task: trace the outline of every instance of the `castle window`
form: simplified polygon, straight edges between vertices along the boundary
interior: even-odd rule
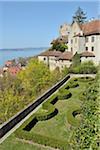
[[[91,42],[94,42],[94,37],[91,37]]]
[[[71,38],[71,43],[72,45],[73,41]]]
[[[86,47],[86,51],[88,51],[88,47]]]
[[[88,37],[86,37],[85,42],[88,42]]]
[[[44,62],[46,59],[47,58],[44,58]]]
[[[92,46],[91,51],[94,51],[94,47],[93,48]]]
[[[75,38],[75,43],[77,43],[77,38]]]
[[[72,53],[73,49],[71,46],[71,51]]]

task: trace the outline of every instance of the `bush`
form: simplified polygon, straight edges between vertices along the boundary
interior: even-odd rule
[[[57,111],[53,105],[49,104],[49,109],[48,107],[47,112],[42,113],[38,113],[36,114],[36,118],[39,122],[40,121],[46,120],[51,118],[55,115],[56,115],[58,111]],[[50,105],[51,105],[51,106],[50,107]]]
[[[97,73],[97,68],[92,61],[87,61],[89,62],[84,62],[80,64],[75,66],[73,65],[69,68],[69,72],[72,73],[76,73],[76,74],[80,73],[81,74],[93,74]]]
[[[75,82],[70,81],[72,82],[69,82],[68,86],[71,88],[74,88],[79,86],[79,84],[78,83],[74,81]]]
[[[67,99],[71,97],[72,95],[69,91],[65,90],[59,90],[58,97],[59,100]]]
[[[46,145],[49,146],[56,148],[60,148],[58,149],[63,150],[69,149],[69,144],[65,141],[63,141],[51,138],[45,135],[46,136],[39,134],[31,132],[33,133],[29,132],[31,133],[29,133],[22,130],[17,131],[19,130],[16,131],[16,136],[19,138],[27,140],[30,140],[39,144],[45,145],[46,147]]]
[[[80,107],[78,106],[73,106],[69,108],[67,112],[67,117],[68,123],[72,125],[73,126],[78,126],[80,123],[80,121],[74,117],[73,113],[77,111],[79,112],[80,111]]]
[[[81,77],[77,79],[79,80],[77,81],[85,82],[94,81],[94,78],[90,77]]]
[[[30,132],[23,130],[35,117],[34,113],[30,118],[21,125],[20,128],[18,128],[15,132],[15,136],[22,139],[29,140],[30,140],[37,143],[49,146],[56,148],[60,148],[58,149],[63,150],[69,149],[69,144],[65,141],[63,139],[63,141],[48,137],[49,136],[38,134],[39,133]]]
[[[100,103],[99,92],[98,94],[99,90],[100,86],[99,87],[100,79],[96,78],[98,79],[95,79],[95,83],[94,81],[93,84],[88,87],[83,93],[83,95],[81,95],[81,98],[84,99],[84,100],[81,107],[82,109],[82,115],[84,116],[82,122],[78,128],[73,132],[71,142],[69,142],[73,145],[71,145],[72,149],[76,150],[79,149],[83,150],[88,149],[95,150],[99,149],[99,101]]]
[[[42,109],[43,110],[45,111],[40,112],[42,111],[39,111],[36,113],[35,114],[37,120],[40,121],[49,119],[55,115],[56,115],[58,111],[53,104],[58,100],[58,98],[56,94],[52,96],[44,103],[43,102]]]

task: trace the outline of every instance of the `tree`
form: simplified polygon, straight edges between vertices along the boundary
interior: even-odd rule
[[[63,43],[58,41],[59,40],[55,40],[53,44],[51,49],[54,50],[64,52],[67,48],[68,50],[68,46],[67,45]]]
[[[79,66],[81,62],[80,61],[80,53],[79,55],[76,51],[76,53],[73,57],[72,62],[72,66]]]
[[[75,11],[75,16],[73,16],[73,22],[75,22],[75,21],[81,24],[85,22],[87,17],[86,18],[86,13],[84,13],[84,12],[79,6],[76,12]]]

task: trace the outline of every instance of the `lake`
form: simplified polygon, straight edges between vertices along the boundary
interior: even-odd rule
[[[15,59],[21,57],[28,57],[37,55],[46,50],[48,48],[30,48],[28,49],[1,49],[0,52],[0,66],[3,66],[6,61],[8,60]]]

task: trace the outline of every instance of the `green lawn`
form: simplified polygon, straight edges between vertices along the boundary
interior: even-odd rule
[[[72,95],[69,99],[63,100],[58,100],[54,106],[57,108],[58,112],[58,114],[50,119],[48,120],[36,122],[38,123],[29,131],[24,131],[29,134],[33,134],[35,133],[43,136],[47,136],[56,140],[58,139],[59,140],[63,141],[63,140],[68,142],[71,135],[73,131],[74,129],[75,131],[75,127],[68,123],[67,117],[67,113],[69,109],[76,107],[76,108],[80,106],[81,102],[79,96],[80,98],[80,93],[84,91],[87,85],[87,82],[79,82],[78,80],[79,86],[79,87],[74,88],[70,88],[69,90],[72,94]],[[14,134],[13,134],[5,140],[0,146],[0,150],[32,150],[48,150],[48,148],[43,148],[36,146],[32,144],[27,144],[17,140]]]
[[[72,97],[68,99],[64,100],[58,100],[58,101],[55,105],[55,106],[58,110],[58,114],[54,117],[48,120],[43,121],[39,121],[32,129],[30,132],[38,133],[45,136],[46,135],[47,135],[56,139],[63,140],[61,139],[66,140],[69,136],[69,126],[70,126],[67,120],[67,113],[68,109],[72,107],[72,106],[77,107],[75,106],[80,106],[81,101],[79,100],[80,92],[84,91],[85,87],[86,87],[86,83],[83,83],[79,82],[79,87],[69,89],[72,94]]]
[[[18,140],[13,133],[12,135],[5,140],[0,146],[0,150],[48,150],[48,148],[44,147],[46,148],[43,147],[42,149],[41,145],[38,145],[38,146],[33,143],[32,144],[26,143],[23,141],[23,142]]]

